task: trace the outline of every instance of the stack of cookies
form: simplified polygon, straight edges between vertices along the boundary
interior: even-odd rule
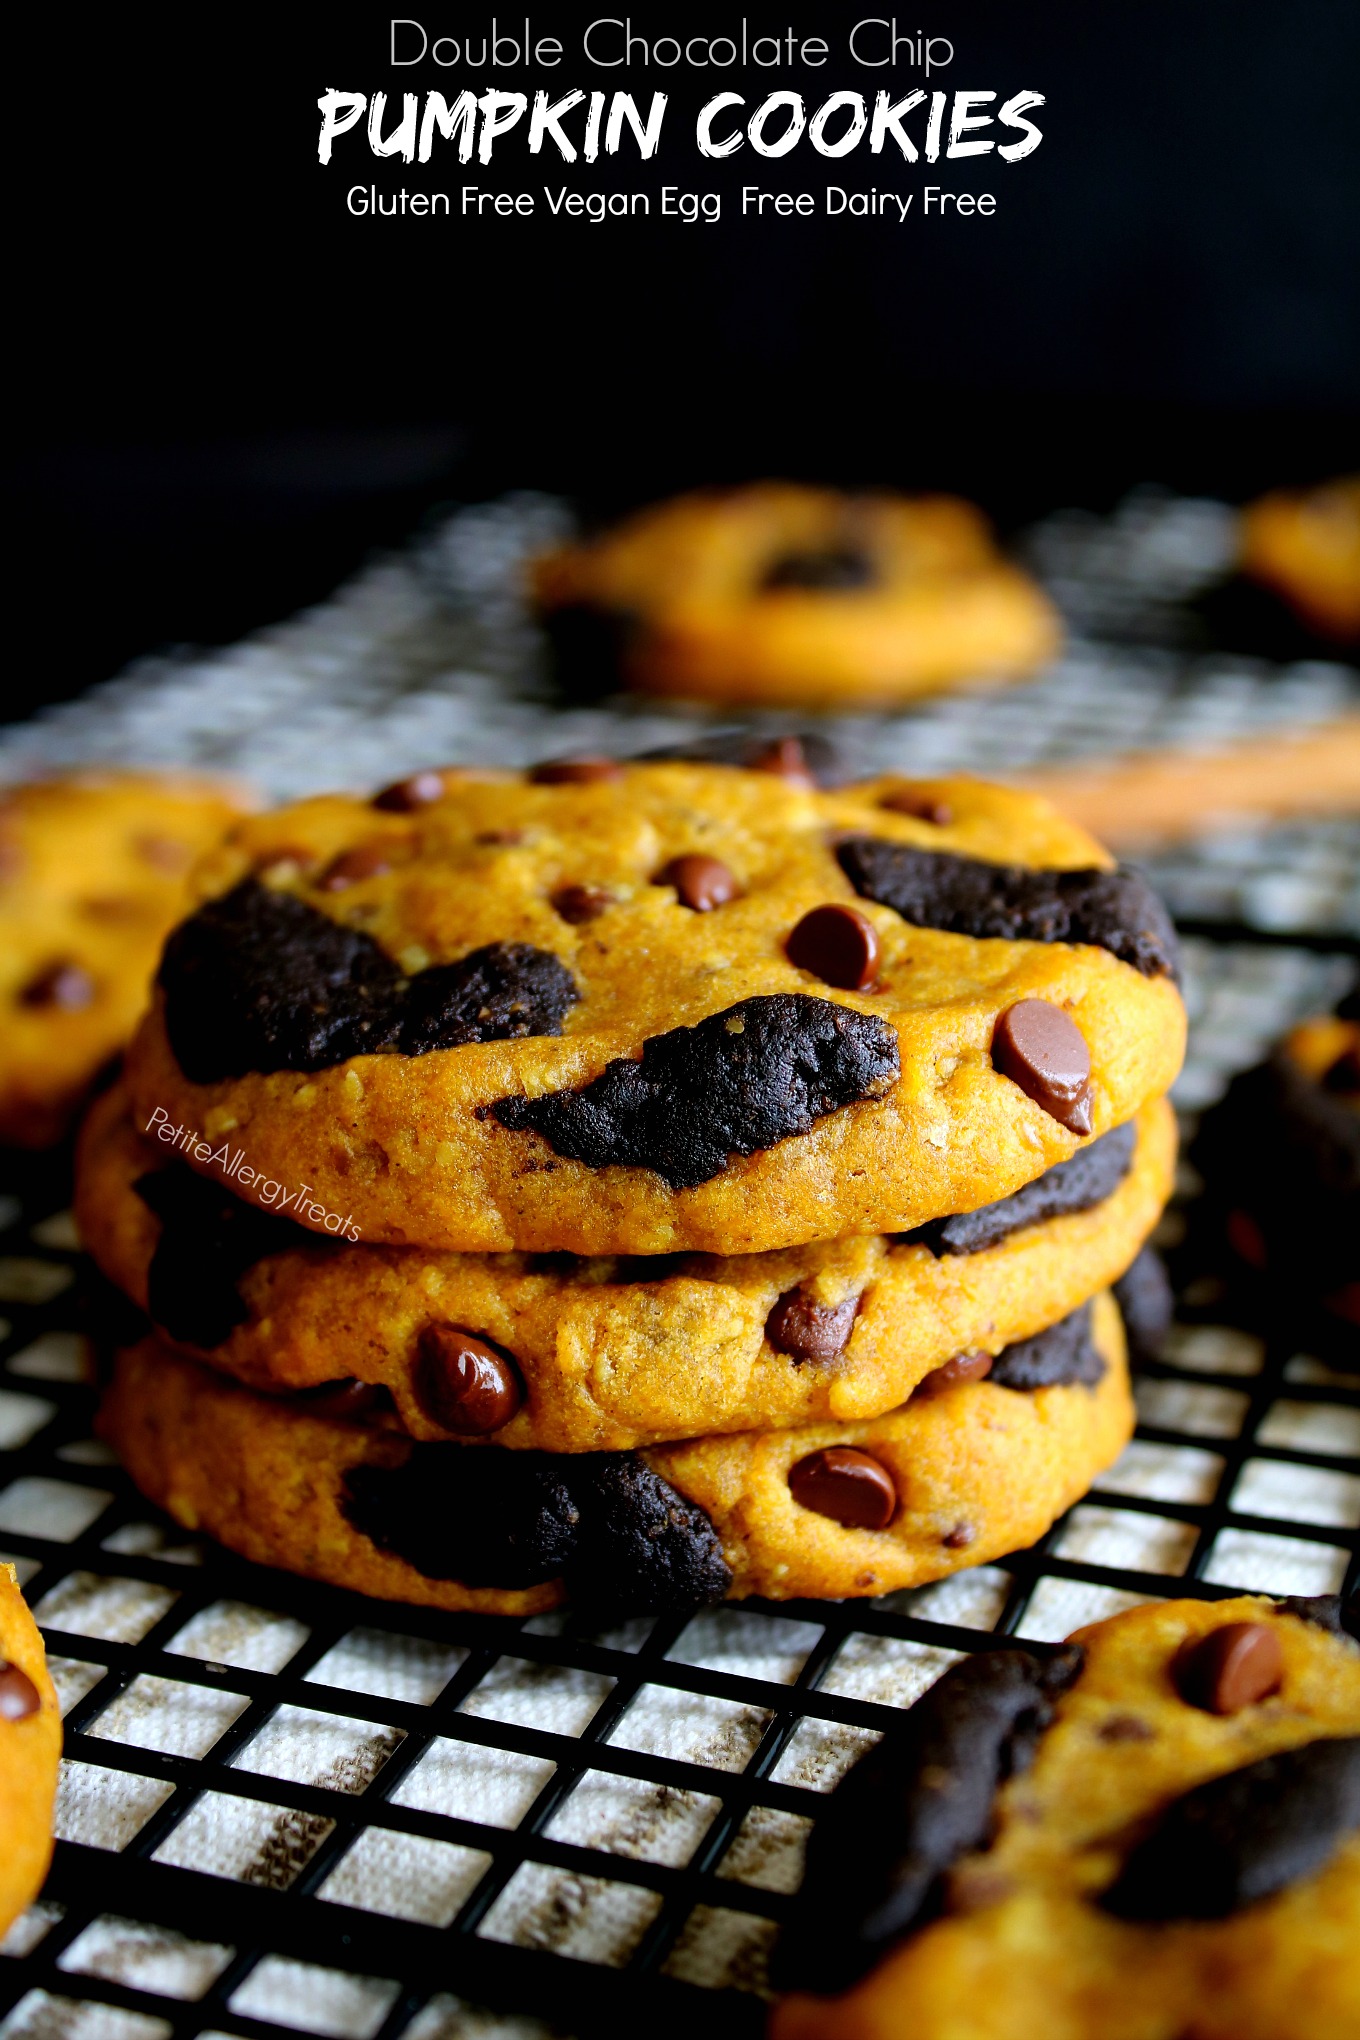
[[[1135,1324],[1149,1311],[1143,1247],[1171,1189],[1175,1137],[1167,1094],[1185,1044],[1172,930],[1147,885],[1039,799],[975,782],[882,780],[826,791],[788,742],[745,764],[560,760],[527,773],[429,770],[365,800],[324,797],[241,822],[198,873],[199,908],[172,934],[121,1085],[101,1099],[82,1137],[77,1214],[95,1260],[151,1323],[115,1360],[102,1422],[136,1482],[179,1520],[256,1559],[379,1595],[452,1609],[528,1614],[568,1598],[601,1609],[679,1608],[727,1598],[874,1595],[1028,1546],[1113,1461],[1132,1429],[1121,1293]]]

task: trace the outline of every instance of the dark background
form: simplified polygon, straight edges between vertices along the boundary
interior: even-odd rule
[[[12,326],[22,349],[9,449],[14,603],[28,651],[0,706],[7,716],[105,677],[134,655],[169,643],[226,640],[314,598],[438,502],[522,485],[563,488],[596,512],[684,484],[769,472],[966,490],[1009,527],[1061,502],[1106,504],[1144,480],[1239,498],[1271,484],[1317,479],[1360,461],[1360,10],[1355,0],[1086,0],[938,5],[898,19],[955,40],[955,63],[931,78],[837,67],[795,74],[593,73],[573,57],[531,83],[672,92],[660,161],[564,166],[507,143],[490,170],[438,155],[428,169],[374,160],[356,133],[319,167],[315,102],[320,91],[525,86],[525,77],[387,68],[387,19],[407,10],[439,33],[481,32],[493,7],[398,7],[86,12],[32,29],[11,199],[20,233]],[[692,142],[694,112],[713,90],[802,89],[811,106],[836,87],[1043,90],[1045,142],[1027,162],[905,166],[863,156],[703,164]],[[531,188],[561,181],[657,190],[662,180],[727,193],[721,225],[352,219],[343,208],[348,185]],[[742,222],[731,196],[744,180],[791,189],[935,182],[998,192],[996,219],[902,228],[889,221]],[[660,0],[632,14],[646,33],[724,31],[742,6]],[[792,21],[840,41],[859,8],[751,11],[753,33]],[[534,32],[570,36],[599,9],[540,8]]]

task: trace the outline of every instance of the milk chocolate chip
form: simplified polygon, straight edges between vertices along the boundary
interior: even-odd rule
[[[535,766],[528,775],[532,783],[546,785],[589,784],[611,782],[623,777],[623,768],[617,761],[602,757],[582,757],[550,760]]]
[[[709,912],[735,899],[740,891],[737,882],[729,868],[718,859],[704,855],[692,854],[674,858],[658,873],[655,884],[674,886],[680,904],[696,912]]]
[[[991,1372],[994,1364],[992,1356],[982,1351],[971,1351],[957,1355],[925,1375],[913,1391],[912,1400],[922,1402],[932,1400],[958,1386],[986,1378]]]
[[[857,909],[839,904],[829,904],[811,910],[798,922],[789,937],[785,948],[791,962],[837,988],[855,991],[867,991],[875,981],[879,955],[878,935],[871,922]]]
[[[401,813],[411,812],[443,799],[445,789],[442,774],[433,770],[424,770],[386,786],[373,796],[371,805],[379,811]]]
[[[1089,1048],[1076,1025],[1062,1009],[1041,999],[1024,999],[998,1017],[992,1038],[992,1064],[1068,1130],[1080,1134],[1090,1133],[1092,1121]]]
[[[1267,1624],[1239,1622],[1223,1625],[1185,1644],[1178,1653],[1173,1668],[1174,1682],[1183,1699],[1201,1710],[1229,1716],[1276,1693],[1283,1680],[1283,1653],[1277,1631]]]
[[[751,753],[745,760],[746,769],[772,774],[803,790],[816,790],[817,781],[811,769],[804,744],[797,736],[787,736],[774,741],[764,748]]]
[[[837,1305],[820,1305],[795,1288],[781,1296],[770,1312],[765,1325],[766,1338],[772,1347],[799,1362],[826,1363],[836,1358],[848,1343],[858,1308],[859,1298],[850,1298]]]
[[[887,1469],[869,1454],[852,1447],[828,1447],[806,1456],[789,1470],[789,1489],[797,1505],[849,1527],[879,1530],[887,1527],[897,1508],[897,1489]]]
[[[559,916],[571,925],[584,925],[599,917],[613,902],[613,896],[604,888],[583,884],[571,884],[560,888],[551,895],[551,903]]]
[[[387,874],[392,868],[393,846],[384,840],[373,840],[353,847],[337,855],[327,867],[319,881],[320,889],[330,892],[343,890],[366,879]]]
[[[55,1008],[66,1011],[83,1010],[91,1004],[95,995],[95,983],[89,973],[73,962],[61,960],[47,966],[24,985],[19,996],[24,1005],[37,1008]]]
[[[33,1682],[20,1667],[6,1660],[0,1660],[0,1719],[17,1722],[38,1712],[41,1704],[38,1692]]]
[[[504,1427],[523,1402],[523,1389],[512,1359],[497,1347],[450,1323],[428,1325],[420,1334],[416,1383],[418,1399],[432,1420],[460,1436],[482,1436]]]

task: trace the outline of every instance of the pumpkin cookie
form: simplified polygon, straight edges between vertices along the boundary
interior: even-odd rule
[[[1360,476],[1350,476],[1304,492],[1275,492],[1255,502],[1243,515],[1240,558],[1243,571],[1278,594],[1311,630],[1342,643],[1360,642]]]
[[[554,647],[560,676],[571,692],[619,682],[647,693],[723,702],[825,706],[890,705],[981,678],[1025,678],[1057,653],[1062,637],[1058,614],[1034,582],[1000,556],[982,514],[958,498],[842,493],[788,484],[689,494],[639,513],[600,537],[563,548],[533,563],[533,593]]]
[[[1346,2040],[1360,2030],[1360,1649],[1360,1606],[1343,1609],[1333,1597],[1277,1603],[1255,1598],[1149,1604],[1081,1631],[1055,1653],[1009,1648],[967,1657],[946,1674],[838,1787],[811,1837],[804,1885],[775,1957],[778,1982],[798,1992],[775,2008],[771,2040],[1033,2040]]]
[[[750,1595],[844,1597],[913,1586],[1032,1543],[1121,1451],[1133,1424],[1119,1313],[1105,1293],[1068,1320],[992,1360],[969,1355],[926,1378],[905,1407],[874,1420],[709,1438],[632,1453],[507,1453],[493,1446],[412,1441],[392,1411],[334,1385],[325,1400],[265,1398],[148,1340],[118,1355],[100,1424],[141,1490],[187,1527],[204,1530],[247,1557],[382,1597],[453,1609],[522,1614],[572,1599],[607,1608],[679,1607]]]
[[[92,772],[0,791],[0,1143],[37,1148],[59,1140],[98,1073],[123,1046],[143,1009],[165,935],[189,905],[188,869],[241,811],[245,801],[223,785],[177,777]]]
[[[39,1893],[52,1854],[52,1814],[62,1740],[60,1708],[47,1668],[42,1640],[10,1566],[0,1564],[0,1839],[0,1937]]]
[[[177,1127],[189,1165],[212,1173],[219,1144],[240,1158],[232,1188],[258,1203],[294,1188],[305,1223],[379,1242],[488,1253],[512,1248],[582,1253],[751,1252],[853,1233],[899,1231],[1003,1198],[1167,1091],[1182,1059],[1184,1028],[1170,921],[1145,882],[1037,799],[977,782],[884,780],[826,793],[778,773],[705,764],[557,761],[523,776],[470,771],[421,774],[369,802],[328,796],[243,823],[201,874],[202,905],[167,942],[155,1003],[128,1057],[139,1122]]]

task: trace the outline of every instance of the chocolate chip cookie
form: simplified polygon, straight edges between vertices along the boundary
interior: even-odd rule
[[[1341,643],[1360,643],[1360,478],[1357,474],[1302,492],[1279,491],[1259,499],[1242,514],[1241,563],[1245,573],[1277,594],[1313,632]]]
[[[310,1394],[267,1398],[147,1340],[118,1355],[100,1425],[141,1490],[188,1528],[203,1530],[250,1558],[383,1597],[448,1608],[524,1614],[571,1599],[610,1610],[693,1606],[725,1598],[871,1595],[924,1582],[1032,1543],[1122,1450],[1133,1423],[1119,1314],[1105,1293],[1066,1322],[995,1357],[971,1356],[928,1375],[903,1407],[878,1419],[713,1437],[634,1452],[508,1453],[492,1445],[413,1441],[384,1391],[337,1382]]]
[[[39,1892],[52,1854],[52,1813],[62,1741],[60,1708],[47,1668],[43,1642],[16,1581],[12,1566],[0,1565],[0,1838],[0,1937]]]
[[[184,1131],[192,1167],[224,1139],[245,1158],[235,1189],[258,1202],[267,1183],[306,1187],[310,1206],[349,1222],[364,1241],[468,1251],[752,1252],[847,1234],[901,1231],[1004,1198],[1165,1092],[1179,1067],[1185,1034],[1172,927],[1149,887],[1039,800],[972,781],[879,781],[825,793],[777,770],[575,758],[520,774],[422,773],[370,801],[323,797],[242,824],[202,876],[202,905],[167,942],[156,1000],[129,1056],[129,1081],[143,1125],[156,1113]]]
[[[0,799],[0,1142],[38,1148],[59,1140],[99,1071],[123,1046],[143,1009],[163,938],[189,905],[188,870],[246,804],[242,796],[223,785],[170,776],[92,772],[5,789]]]
[[[1056,654],[1062,637],[1056,611],[1036,585],[998,553],[986,522],[971,505],[953,498],[860,494],[774,483],[684,496],[642,511],[602,536],[563,548],[533,563],[533,593],[568,691],[598,693],[618,683],[649,693],[730,702],[885,706],[980,678],[1025,678]]]
[[[412,1437],[493,1436],[499,1445],[567,1452],[618,1449],[717,1432],[874,1416],[903,1402],[923,1376],[960,1352],[991,1355],[1052,1325],[1127,1270],[1170,1194],[1175,1148],[1174,1115],[1160,1099],[1008,1198],[897,1238],[875,1235],[756,1255],[577,1259],[569,1255],[470,1255],[339,1244],[231,1196],[228,1182],[192,1173],[170,1145],[137,1133],[120,1086],[95,1104],[78,1149],[76,1215],[100,1270],[147,1313],[170,1343],[262,1390],[316,1388],[345,1375],[390,1392]]]
[[[1340,2040],[1360,2030],[1360,1605],[1345,1610],[1333,1599],[1275,1603],[1258,1598],[1149,1604],[1079,1632],[1055,1652],[1010,1647],[962,1659],[835,1791],[811,1839],[803,1889],[776,1955],[776,1976],[792,1994],[775,2009],[772,2040],[896,2040],[1027,2040],[1039,2033],[1094,2040]]]

